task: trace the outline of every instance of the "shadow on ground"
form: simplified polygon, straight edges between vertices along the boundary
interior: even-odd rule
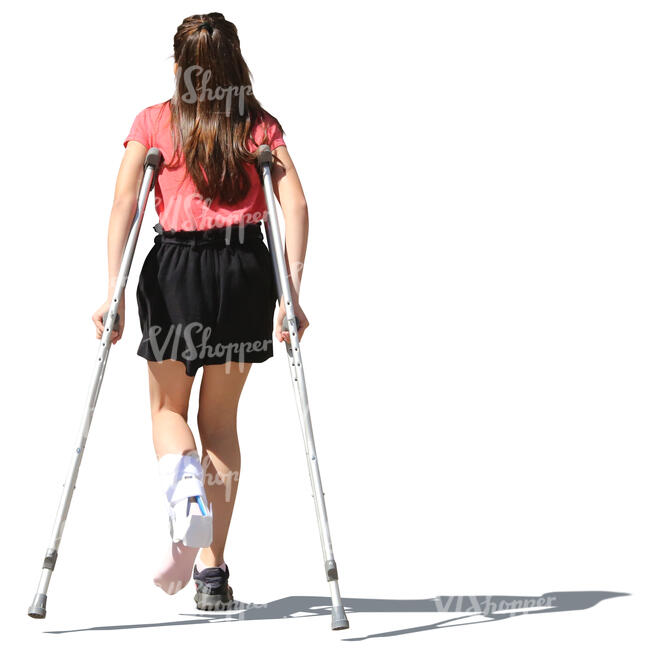
[[[605,599],[631,595],[623,592],[593,591],[573,591],[569,592],[549,592],[536,596],[479,595],[471,596],[439,596],[434,598],[407,600],[353,598],[342,598],[346,612],[350,617],[350,625],[354,627],[354,613],[408,613],[427,612],[444,615],[444,619],[430,624],[381,632],[361,637],[349,637],[341,640],[354,641],[403,635],[446,627],[499,621],[522,615],[534,615],[590,609]],[[102,631],[210,624],[217,622],[253,621],[269,619],[298,618],[309,616],[331,616],[330,599],[326,597],[308,596],[293,596],[265,603],[249,603],[235,600],[233,608],[208,612],[195,611],[190,614],[181,614],[186,618],[178,621],[102,626],[74,629],[45,631],[49,634],[60,634],[89,631]]]

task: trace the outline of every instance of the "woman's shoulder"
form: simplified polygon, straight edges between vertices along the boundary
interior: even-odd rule
[[[165,101],[150,105],[141,110],[140,113],[148,118],[153,121],[157,121],[169,114],[170,109],[169,104],[171,100],[165,100]]]
[[[277,118],[269,112],[263,109],[256,123],[256,127],[267,128],[273,128],[283,132],[282,126]]]
[[[262,144],[268,144],[272,149],[285,144],[284,139],[284,130],[277,118],[267,111],[263,110],[260,116],[254,124],[251,130],[252,139],[257,147]]]

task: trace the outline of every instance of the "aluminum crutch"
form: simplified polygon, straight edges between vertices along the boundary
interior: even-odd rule
[[[48,586],[57,560],[59,546],[68,514],[90,427],[111,346],[111,333],[120,318],[117,310],[125,289],[137,242],[149,194],[154,185],[163,158],[161,152],[156,148],[149,148],[145,160],[143,177],[139,190],[135,213],[123,252],[115,289],[109,310],[103,316],[104,330],[99,346],[92,374],[92,380],[87,396],[79,436],[75,443],[72,459],[62,493],[49,546],[46,551],[39,583],[36,594],[28,611],[28,616],[41,619],[45,618]]]
[[[330,586],[332,605],[332,630],[348,629],[349,625],[339,591],[337,568],[333,553],[332,545],[313,434],[303,365],[298,337],[298,331],[284,254],[284,248],[280,231],[271,176],[272,152],[268,145],[261,145],[257,150],[257,160],[262,179],[267,207],[268,217],[264,222],[266,234],[272,259],[279,303],[284,295],[286,310],[286,315],[283,321],[283,330],[289,330],[290,342],[285,341],[293,389],[296,400],[306,453],[318,524],[326,576]]]

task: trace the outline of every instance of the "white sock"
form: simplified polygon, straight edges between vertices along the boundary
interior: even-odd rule
[[[195,563],[198,571],[200,572],[206,569],[207,568],[215,568],[213,567],[209,567],[202,562],[201,558],[200,553],[196,556],[196,560]],[[221,563],[223,564],[218,565],[218,568],[221,568],[224,572],[226,569],[226,565],[225,561]]]

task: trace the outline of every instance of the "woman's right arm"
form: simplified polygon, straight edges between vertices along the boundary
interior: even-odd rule
[[[144,162],[147,150],[144,145],[139,142],[133,140],[128,143],[118,172],[108,229],[107,251],[108,255],[108,283],[106,300],[91,317],[97,329],[96,338],[101,338],[104,326],[102,319],[103,314],[109,309],[115,288],[124,249],[137,204],[138,194],[144,171]],[[124,295],[117,310],[120,316],[118,326],[120,330],[112,332],[112,344],[121,338],[124,328],[125,319],[124,310]]]

